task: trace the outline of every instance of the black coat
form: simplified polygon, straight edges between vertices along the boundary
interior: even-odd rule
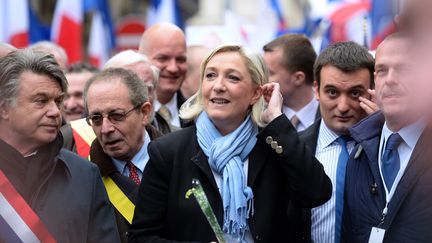
[[[288,213],[290,220],[290,226],[296,234],[296,239],[299,239],[298,242],[312,242],[311,237],[311,210],[306,208],[301,208],[297,206],[290,202],[289,204]],[[299,133],[299,139],[308,147],[310,151],[313,156],[315,155],[321,122],[320,118],[309,127],[305,130]]]
[[[216,241],[214,233],[194,198],[185,199],[185,192],[192,187],[192,179],[196,178],[200,180],[206,194],[220,225],[223,221],[223,211],[221,197],[206,157],[197,142],[195,125],[165,136],[152,142],[149,147],[150,160],[144,172],[143,179],[139,192],[135,215],[129,233],[129,242],[166,242],[162,239],[182,241],[207,242]],[[312,208],[324,203],[331,197],[331,181],[326,175],[322,166],[304,144],[299,142],[296,132],[284,114],[273,121],[259,133],[257,142],[249,156],[249,163],[247,183],[252,189],[254,194],[254,214],[248,221],[251,232],[255,242],[286,242],[294,238],[294,233],[288,226],[287,206],[290,201],[300,207]],[[283,153],[278,154],[265,141],[269,136],[283,148]]]
[[[111,157],[104,152],[102,147],[97,139],[96,139],[91,143],[90,154],[91,161],[97,165],[100,171],[101,177],[107,176],[111,177],[111,178],[128,198],[131,202],[135,204],[138,192],[138,185],[128,177],[121,174],[117,169],[112,161]],[[121,214],[114,206],[115,213],[118,231],[120,236],[121,242],[127,242],[127,231],[130,225],[129,223]],[[151,125],[147,125],[145,128],[149,135],[152,141],[162,135],[156,128]]]
[[[432,142],[431,128],[425,129],[414,149],[405,171],[389,204],[388,213],[383,222],[381,222],[383,210],[385,206],[385,192],[378,167],[378,155],[381,133],[384,122],[384,116],[380,113],[376,113],[350,129],[352,137],[359,143],[352,153],[347,165],[346,175],[344,213],[342,236],[343,242],[367,242],[372,228],[381,224],[380,227],[386,230],[384,242],[430,242],[432,238],[432,168],[431,164],[432,158],[431,146]]]

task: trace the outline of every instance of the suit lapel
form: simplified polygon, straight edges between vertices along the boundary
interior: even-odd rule
[[[210,183],[215,190],[219,193],[219,191],[213,174],[209,165],[207,157],[205,155],[201,149],[198,149],[196,155],[191,158],[192,162],[196,165],[207,178]]]

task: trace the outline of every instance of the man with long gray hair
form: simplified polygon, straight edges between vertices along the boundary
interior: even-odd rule
[[[5,223],[0,225],[0,242],[119,242],[113,210],[109,202],[101,180],[99,171],[96,166],[74,154],[62,149],[62,137],[59,132],[61,121],[61,107],[67,88],[67,82],[62,70],[52,56],[25,49],[14,51],[0,59],[0,129],[0,221]]]

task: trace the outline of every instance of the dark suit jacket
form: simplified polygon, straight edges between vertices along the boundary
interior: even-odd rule
[[[138,192],[138,185],[134,182],[129,177],[125,176],[118,172],[110,157],[104,152],[102,147],[96,138],[91,144],[90,153],[90,157],[91,161],[97,165],[100,171],[102,177],[109,176],[129,199],[132,203],[136,203],[137,196]],[[128,222],[120,213],[114,206],[115,212],[116,220],[121,242],[127,242],[127,231],[130,224]],[[146,130],[152,140],[157,138],[161,136],[158,130],[149,124],[147,127],[146,125]]]
[[[206,157],[197,142],[195,125],[164,136],[152,142],[149,148],[150,160],[144,172],[143,179],[140,189],[134,219],[129,232],[129,242],[165,242],[173,240],[181,241],[204,242],[216,241],[215,236],[205,217],[194,198],[185,199],[185,194],[192,186],[192,178],[199,179],[220,225],[223,221],[223,208],[220,194]],[[331,183],[322,166],[315,158],[313,154],[298,140],[297,133],[284,114],[273,121],[259,133],[257,142],[249,156],[249,163],[247,180],[254,193],[254,214],[248,221],[251,232],[255,242],[296,242],[295,233],[288,226],[287,206],[290,201],[300,207],[312,208],[324,203],[331,197]],[[278,154],[265,141],[269,136],[283,148],[283,153]]]
[[[342,235],[342,242],[367,242],[372,228],[378,226],[386,230],[383,242],[430,242],[432,238],[432,178],[432,154],[431,147],[432,143],[431,128],[425,128],[413,151],[405,171],[388,206],[388,212],[383,221],[382,213],[386,203],[384,186],[380,175],[378,161],[379,146],[382,128],[384,123],[384,116],[379,112],[370,116],[350,129],[352,136],[358,143],[347,164]]]
[[[290,228],[294,229],[293,231],[297,233],[297,238],[302,239],[302,242],[312,242],[311,237],[311,213],[310,209],[301,208],[291,203],[290,202],[288,209],[288,214],[290,218]],[[304,142],[306,146],[310,149],[312,155],[315,155],[319,132],[321,121],[319,118],[317,121],[305,130],[299,133],[299,137],[300,141]]]

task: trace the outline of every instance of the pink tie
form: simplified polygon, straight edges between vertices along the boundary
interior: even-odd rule
[[[127,162],[127,164],[126,164],[129,170],[129,177],[138,185],[140,185],[140,178],[139,178],[136,166],[132,163],[131,162]]]

